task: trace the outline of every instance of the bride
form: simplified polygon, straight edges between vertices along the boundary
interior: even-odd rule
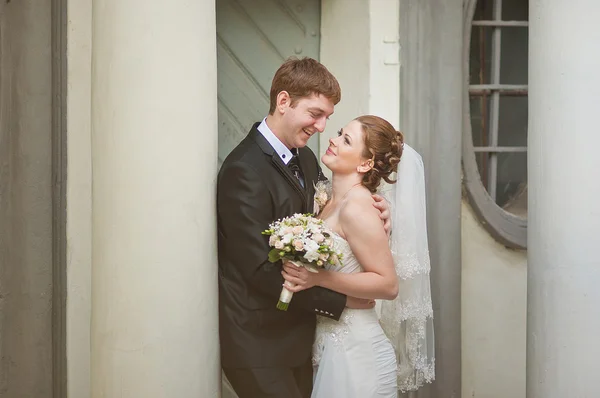
[[[383,299],[380,318],[375,309],[359,310],[346,308],[338,322],[319,316],[313,350],[313,362],[315,370],[312,398],[344,398],[397,397],[398,393],[417,389],[426,382],[434,380],[433,327],[429,279],[429,258],[426,233],[424,176],[422,160],[415,151],[403,142],[403,135],[383,119],[375,116],[360,116],[338,132],[338,137],[330,140],[330,145],[321,160],[332,172],[331,197],[319,216],[334,233],[336,244],[343,255],[343,266],[331,266],[314,274],[289,263],[284,265],[283,278],[296,286],[287,288],[295,293],[318,285],[354,297],[369,299]],[[394,185],[391,200],[393,231],[389,242],[376,209],[372,205],[372,195],[380,186],[381,180]],[[397,180],[389,178],[393,172],[397,172]]]

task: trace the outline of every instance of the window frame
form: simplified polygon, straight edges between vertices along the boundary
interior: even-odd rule
[[[526,152],[527,147],[498,147],[497,142],[498,113],[500,92],[517,93],[527,89],[527,85],[503,85],[499,83],[499,68],[495,67],[500,64],[500,29],[506,27],[527,27],[529,22],[521,21],[501,21],[499,18],[503,0],[494,0],[494,21],[473,21],[475,11],[478,0],[466,0],[466,9],[464,31],[464,58],[463,72],[464,76],[463,99],[464,103],[463,144],[462,154],[463,164],[463,182],[468,200],[486,230],[498,241],[508,247],[518,249],[527,249],[527,219],[515,215],[499,207],[495,200],[495,188],[491,195],[483,184],[476,161],[476,153]],[[471,35],[473,26],[484,26],[495,27],[492,39],[494,44],[492,72],[492,84],[476,85],[469,85],[470,69]],[[472,93],[484,91],[491,93],[491,118],[495,118],[496,122],[492,124],[492,142],[486,147],[474,147],[471,119],[470,97]],[[496,177],[494,165],[498,157],[491,155],[491,185],[495,187]]]

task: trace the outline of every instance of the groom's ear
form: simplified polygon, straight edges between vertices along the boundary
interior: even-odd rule
[[[276,103],[276,107],[279,112],[279,113],[283,114],[287,108],[291,106],[291,98],[288,92],[286,91],[282,91],[278,93]]]

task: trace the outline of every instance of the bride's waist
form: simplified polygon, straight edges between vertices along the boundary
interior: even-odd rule
[[[369,309],[357,309],[345,308],[338,321],[332,319],[319,316],[317,322],[317,328],[342,328],[352,324],[361,323],[379,323],[379,318],[375,308]]]

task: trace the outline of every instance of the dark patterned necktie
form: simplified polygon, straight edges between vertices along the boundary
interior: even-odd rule
[[[304,178],[301,170],[299,164],[298,155],[293,155],[293,156],[289,163],[288,162],[288,166],[292,173],[299,181],[302,187],[304,187]]]

